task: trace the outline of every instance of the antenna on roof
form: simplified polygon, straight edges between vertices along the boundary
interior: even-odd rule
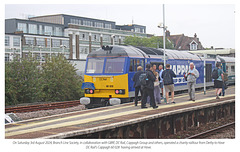
[[[134,24],[134,20],[132,15],[132,26]]]

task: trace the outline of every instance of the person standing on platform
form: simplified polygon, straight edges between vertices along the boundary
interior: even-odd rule
[[[174,98],[174,86],[173,77],[176,77],[176,75],[170,68],[170,64],[166,64],[166,70],[164,70],[161,77],[163,78],[163,83],[166,95],[166,100],[168,105],[169,104],[168,100],[169,98],[169,92],[171,92],[172,103],[175,103]]]
[[[160,78],[159,83],[160,81],[159,87],[160,85],[162,96],[163,94],[163,80],[162,75],[163,69],[163,65],[159,65],[159,80]]]
[[[220,63],[216,63],[216,67],[213,71],[212,76],[213,77],[215,78],[215,75],[217,75],[216,79],[214,79],[214,88],[216,88],[216,99],[220,99],[219,96],[220,92],[221,93],[223,85],[224,75],[223,77],[223,72],[221,68]],[[216,74],[215,73],[216,70]]]
[[[153,72],[156,78],[155,82],[154,83],[154,95],[156,104],[161,104],[160,87],[159,85],[160,85],[159,81],[158,77],[159,79],[159,73],[155,71]]]
[[[142,69],[144,69],[140,66],[137,67],[137,71],[134,75],[133,77],[135,92],[135,106],[137,106],[138,102],[138,98],[139,100],[138,95],[140,91],[141,95],[142,97],[143,95],[143,93],[141,89],[141,84],[140,83],[139,76],[143,73]]]
[[[187,76],[187,84],[189,96],[190,97],[189,101],[195,101],[195,92],[196,80],[199,76],[199,74],[198,70],[194,67],[194,63],[191,62],[190,65],[190,70],[189,68],[186,78]]]
[[[155,108],[154,109],[158,108],[158,106],[156,106],[154,95],[154,82],[156,79],[156,78],[153,73],[150,69],[151,69],[151,64],[147,64],[146,67],[146,72],[141,74],[139,78],[141,85],[143,93],[141,105],[141,108],[148,108],[146,107],[147,97],[150,96],[150,103],[151,107]]]

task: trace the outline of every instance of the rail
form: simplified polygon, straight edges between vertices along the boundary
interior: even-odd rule
[[[80,104],[79,100],[73,100],[75,101],[70,101],[58,102],[42,104],[35,105],[23,106],[7,108],[5,108],[5,113],[19,113],[28,112],[44,110],[57,109],[59,109],[71,107],[80,105]]]
[[[233,123],[230,123],[220,126],[216,128],[211,129],[200,133],[186,138],[187,139],[200,139],[205,137],[209,137],[208,136],[216,133],[220,131],[225,130],[231,127],[235,126],[235,122],[231,122]]]

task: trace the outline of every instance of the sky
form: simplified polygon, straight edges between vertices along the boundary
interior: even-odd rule
[[[231,4],[209,4],[205,5],[201,4],[165,4],[165,23],[171,35],[182,34],[191,37],[196,33],[203,46],[206,48],[213,46],[215,48],[235,48],[235,5]],[[75,4],[73,5],[61,4],[5,4],[5,18],[25,18],[29,15],[37,16],[55,14],[66,14],[101,19],[115,21],[117,25],[130,24],[132,23],[146,26],[146,32],[150,34],[159,35],[163,35],[162,29],[157,28],[158,24],[163,22],[163,13],[162,4],[136,5],[131,4],[127,5],[123,4],[103,4],[99,5],[93,4]]]

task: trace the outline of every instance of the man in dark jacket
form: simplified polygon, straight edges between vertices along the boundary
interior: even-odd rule
[[[146,85],[142,86],[144,85],[141,86],[143,91],[143,94],[141,104],[141,108],[148,108],[146,107],[147,97],[150,96],[150,105],[155,109],[159,107],[157,106],[156,105],[154,95],[154,82],[156,79],[155,75],[153,73],[150,69],[151,68],[151,64],[147,64],[146,66],[146,70],[147,78]]]
[[[138,95],[140,90],[141,96],[143,96],[143,93],[141,89],[141,85],[140,82],[139,77],[143,72],[142,71],[142,67],[140,66],[137,67],[137,71],[134,75],[133,77],[135,92],[135,106],[137,106],[138,102]]]
[[[175,73],[170,69],[170,64],[166,64],[166,70],[164,70],[161,77],[163,78],[163,82],[165,91],[165,93],[167,104],[169,103],[168,100],[169,96],[169,92],[171,92],[172,102],[173,103],[175,103],[174,98],[174,86],[173,77],[176,77]]]

